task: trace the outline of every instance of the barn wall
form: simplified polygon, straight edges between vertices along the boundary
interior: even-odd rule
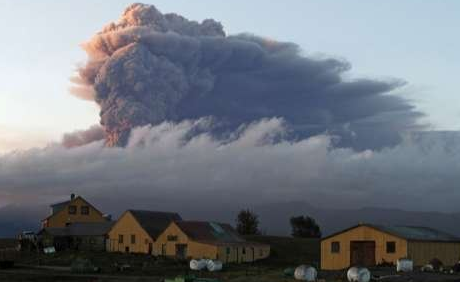
[[[396,263],[397,259],[402,258],[407,256],[407,241],[398,237],[388,234],[367,226],[360,226],[336,235],[332,237],[322,240],[321,245],[321,268],[327,270],[338,270],[350,267],[350,241],[375,241],[375,262],[378,264],[384,261]],[[396,253],[386,253],[386,243],[393,240],[396,244]],[[331,242],[340,242],[340,253],[331,253]]]
[[[152,244],[152,249],[154,253],[154,241],[149,235],[140,225],[134,217],[130,212],[125,212],[121,217],[115,224],[109,232],[108,251],[113,252],[125,252],[128,247],[130,253],[149,253],[149,244]],[[135,235],[135,244],[131,243],[131,235]],[[119,235],[123,235],[123,243],[119,243]]]
[[[408,244],[408,257],[414,261],[414,265],[421,266],[427,264],[431,259],[436,258],[440,259],[446,266],[452,266],[460,260],[460,243],[438,242],[422,242],[410,241]]]
[[[270,245],[264,245],[254,244],[255,245],[248,244],[245,245],[237,245],[219,246],[219,251],[218,255],[219,259],[226,263],[229,262],[235,262],[239,263],[244,262],[250,262],[262,259],[269,257],[270,253]]]

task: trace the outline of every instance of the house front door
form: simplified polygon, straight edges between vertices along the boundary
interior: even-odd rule
[[[148,252],[151,256],[153,253],[153,245],[154,244],[150,243],[148,245]]]
[[[376,262],[375,255],[375,241],[350,241],[350,262],[352,266],[375,266]]]

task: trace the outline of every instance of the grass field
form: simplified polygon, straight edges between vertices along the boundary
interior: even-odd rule
[[[271,246],[271,253],[270,257],[264,264],[280,266],[286,267],[304,264],[312,265],[318,268],[320,263],[320,240],[318,239],[296,238],[272,236],[246,236],[246,240],[268,244]]]
[[[15,248],[17,246],[18,242],[16,239],[2,238],[0,238],[0,249],[7,248]]]
[[[149,282],[162,281],[166,278],[173,278],[177,276],[192,275],[204,278],[215,278],[222,282],[295,282],[294,278],[283,276],[283,270],[287,267],[295,267],[301,264],[318,265],[320,253],[319,239],[296,239],[284,237],[268,236],[250,236],[247,240],[271,244],[272,255],[269,259],[255,263],[241,264],[227,264],[221,272],[211,273],[206,271],[198,272],[192,272],[189,268],[188,262],[164,258],[157,258],[145,255],[98,252],[80,252],[68,251],[49,255],[33,253],[29,254],[23,254],[17,262],[18,268],[4,270],[0,270],[0,281],[17,282],[53,282],[57,281],[74,282],[119,282],[124,281]],[[414,272],[408,275],[393,279],[381,281],[404,282],[414,281],[421,282],[434,281],[438,282],[445,281],[460,281],[460,276]],[[80,260],[90,261],[92,265],[99,267],[101,271],[97,273],[79,272],[71,272],[72,263]],[[346,281],[345,271],[319,271],[318,277],[323,281],[331,282]],[[376,275],[394,275],[396,271],[392,268],[379,268],[370,270]],[[130,265],[130,269],[126,271],[120,271],[115,265]]]
[[[43,271],[31,274],[24,270],[21,272],[22,277],[20,281],[43,281],[38,279],[53,281],[88,281],[91,277],[80,277],[70,273],[70,265],[77,260],[87,260],[101,269],[101,273],[93,277],[98,281],[144,281],[161,281],[167,277],[171,278],[180,275],[188,275],[193,273],[189,269],[188,262],[178,261],[173,259],[157,258],[144,255],[98,252],[80,252],[69,251],[48,255],[35,253],[23,255],[17,263],[21,265],[38,266],[53,266],[69,269],[68,280],[64,274],[54,273],[52,277],[45,278],[50,272]],[[200,272],[194,272],[193,274],[199,277],[212,278],[217,278],[221,281],[264,281],[271,282],[292,281],[294,280],[283,276],[284,267],[294,267],[300,264],[312,264],[317,265],[319,260],[319,241],[315,239],[295,239],[286,237],[266,236],[251,236],[246,239],[252,241],[270,244],[272,254],[269,259],[255,263],[243,264],[232,264],[226,265],[223,271],[218,273]],[[126,265],[130,265],[130,270],[121,272],[117,269],[116,265]],[[9,280],[12,274],[3,272],[3,275],[10,275]],[[16,276],[20,275],[17,271]]]

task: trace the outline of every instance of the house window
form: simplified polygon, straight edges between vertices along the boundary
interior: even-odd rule
[[[386,252],[389,253],[395,253],[396,251],[396,242],[392,241],[388,242],[386,244]]]
[[[133,233],[131,236],[131,244],[135,244],[136,242],[136,237]]]
[[[167,238],[168,241],[177,241],[178,240],[178,236],[174,235],[168,235]]]
[[[124,239],[122,234],[119,234],[118,239],[118,243],[121,244],[123,243]]]
[[[68,214],[73,215],[75,215],[77,212],[77,207],[74,205],[70,205],[68,208]]]
[[[331,245],[331,253],[340,253],[340,242],[332,242]]]
[[[89,215],[89,206],[81,206],[81,214],[84,215]]]

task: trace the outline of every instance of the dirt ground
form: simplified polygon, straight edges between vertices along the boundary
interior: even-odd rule
[[[160,275],[144,274],[133,272],[129,273],[107,274],[74,274],[64,268],[35,269],[22,267],[6,270],[0,270],[0,281],[11,282],[107,282],[158,282],[163,281],[165,277],[173,278],[173,274],[165,275]],[[241,268],[235,269],[230,268],[218,273],[211,273],[207,272],[195,273],[196,277],[211,278],[216,278],[221,281],[238,282],[291,282],[296,281],[291,277],[287,277],[283,276],[283,269],[269,268],[262,268],[254,269],[249,267],[245,269]],[[404,282],[460,282],[460,275],[451,275],[445,274],[416,272],[405,274],[398,274],[389,268],[387,269],[373,269],[372,274],[374,278],[373,281]],[[346,281],[345,273],[340,271],[320,271],[318,277],[319,281],[335,282]],[[184,270],[180,268],[176,273],[180,273]]]

